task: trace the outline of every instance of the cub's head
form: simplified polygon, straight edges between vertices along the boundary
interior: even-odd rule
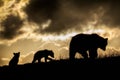
[[[49,50],[49,55],[54,58],[54,52],[51,50]]]
[[[20,52],[16,53],[13,53],[14,57],[18,58],[20,56]]]
[[[100,44],[100,48],[105,51],[106,49],[107,44],[108,46],[108,38],[103,38],[105,39],[102,39],[100,43],[98,44]]]

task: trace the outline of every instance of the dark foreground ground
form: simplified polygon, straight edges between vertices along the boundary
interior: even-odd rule
[[[59,80],[63,79],[64,80],[66,78],[71,80],[71,78],[75,80],[78,79],[84,78],[85,79],[99,79],[99,80],[105,77],[109,78],[112,77],[113,77],[119,80],[120,76],[117,75],[120,75],[120,57],[112,57],[110,58],[104,58],[92,60],[88,59],[88,60],[81,59],[77,59],[73,61],[67,60],[58,60],[45,63],[33,63],[35,64],[29,63],[23,64],[15,66],[16,67],[11,67],[7,65],[3,66],[0,67],[0,80],[32,80],[44,80],[48,79],[53,80]]]

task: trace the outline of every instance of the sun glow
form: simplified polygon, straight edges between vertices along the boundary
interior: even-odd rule
[[[100,34],[101,32],[101,34],[106,32],[105,31],[104,29],[91,29],[82,33],[92,34],[90,33],[96,33]]]
[[[56,35],[45,35],[41,38],[46,41],[51,40],[60,40],[64,41],[64,40],[68,39],[77,34],[77,32],[71,32],[73,33],[64,34],[58,35],[60,36]],[[41,36],[40,35],[40,37],[41,37]]]
[[[92,25],[94,26],[90,25],[88,27],[83,29],[82,33],[88,33],[86,34],[96,33],[101,36],[109,38],[110,41],[112,39],[119,36],[118,31],[119,33],[120,29],[116,28],[114,28],[112,29],[105,25],[99,25],[95,27],[96,26]]]

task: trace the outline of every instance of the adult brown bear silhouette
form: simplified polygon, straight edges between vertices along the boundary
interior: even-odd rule
[[[104,38],[94,33],[92,34],[78,34],[72,37],[69,48],[69,52],[70,60],[73,60],[77,51],[79,53],[86,59],[88,58],[88,54],[90,58],[93,59],[97,58],[98,55],[97,50],[99,48],[105,51],[106,49],[106,47],[108,43],[108,38]],[[87,52],[88,50],[89,54]]]
[[[51,60],[53,59],[47,56],[50,56],[54,58],[54,54],[52,50],[48,50],[46,49],[44,50],[40,50],[35,53],[34,56],[32,63],[35,63],[37,59],[38,62],[41,62],[41,60],[44,56],[45,59],[45,62],[47,62],[47,59]]]
[[[20,55],[20,52],[16,53],[13,53],[14,56],[13,57],[9,62],[9,66],[16,66],[18,64]]]

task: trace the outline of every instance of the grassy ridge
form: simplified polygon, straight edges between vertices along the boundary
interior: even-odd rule
[[[23,64],[15,66],[16,67],[12,67],[5,65],[7,66],[1,66],[0,69],[0,80],[9,79],[14,79],[19,80],[24,79],[22,80],[27,79],[38,79],[42,78],[46,79],[49,77],[45,77],[43,76],[56,75],[57,73],[57,76],[66,76],[64,75],[68,76],[66,74],[74,73],[74,74],[78,75],[79,72],[79,75],[86,73],[90,75],[92,71],[93,72],[95,73],[93,74],[104,72],[104,73],[111,72],[111,70],[115,72],[116,74],[116,71],[120,71],[119,68],[120,68],[119,64],[120,66],[120,56],[116,57],[101,58],[93,60],[89,59],[86,60],[82,59],[76,59],[73,61],[68,60],[70,59],[56,60],[45,63],[44,62],[40,63],[33,63],[35,64],[29,63]],[[70,75],[69,77],[71,77]]]

